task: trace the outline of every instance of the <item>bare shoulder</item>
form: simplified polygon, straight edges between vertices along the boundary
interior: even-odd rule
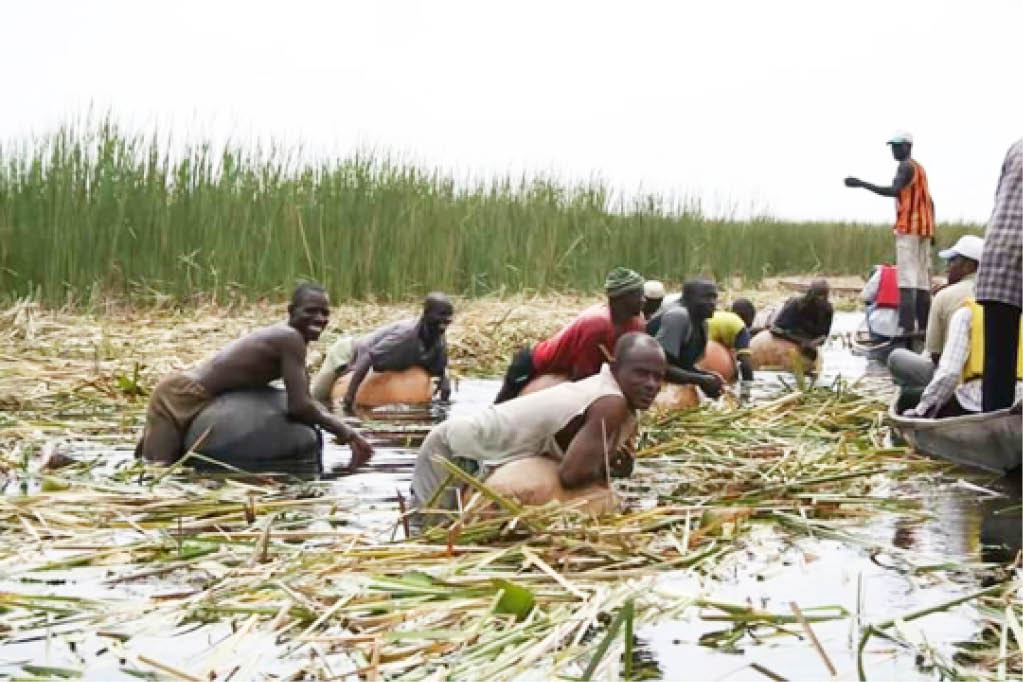
[[[306,351],[306,343],[300,332],[289,325],[284,323],[278,323],[252,332],[246,339],[259,343],[265,343],[282,353],[298,353],[304,356]]]

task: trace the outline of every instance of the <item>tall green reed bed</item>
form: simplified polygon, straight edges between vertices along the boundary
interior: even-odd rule
[[[600,182],[568,185],[548,178],[508,177],[463,182],[448,173],[418,167],[377,154],[315,160],[298,147],[180,143],[165,136],[130,133],[109,121],[69,124],[50,134],[10,142],[0,147],[0,294],[9,299],[33,294],[49,304],[83,304],[100,295],[230,299],[282,294],[301,278],[323,281],[335,297],[403,299],[433,288],[469,295],[526,290],[595,290],[610,267],[624,263],[649,275],[676,280],[693,273],[758,281],[764,275],[802,272],[861,273],[875,262],[892,258],[890,231],[879,226],[830,223],[789,223],[767,218],[744,221],[710,218],[692,200],[680,206],[658,196],[621,198]],[[953,225],[942,230],[944,242],[976,228]]]

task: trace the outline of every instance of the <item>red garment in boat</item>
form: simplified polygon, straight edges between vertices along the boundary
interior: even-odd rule
[[[875,306],[887,308],[899,308],[899,294],[896,267],[891,265],[882,265],[878,291],[875,302]]]

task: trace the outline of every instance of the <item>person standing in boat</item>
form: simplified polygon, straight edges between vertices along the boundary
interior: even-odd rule
[[[969,298],[950,318],[946,345],[932,379],[922,390],[910,388],[903,389],[899,402],[905,416],[942,418],[982,412],[983,381],[986,349],[984,307]],[[1017,347],[1017,363],[1012,373],[1015,401],[1023,395],[1023,356]],[[1020,344],[1019,336],[1014,343]]]
[[[845,186],[852,188],[863,188],[882,196],[896,198],[896,221],[894,226],[899,295],[899,325],[905,335],[923,329],[929,315],[930,301],[930,246],[935,234],[934,206],[929,190],[927,176],[921,164],[911,157],[914,136],[907,132],[899,132],[888,141],[893,156],[899,163],[892,185],[878,186],[850,176],[844,179]]]
[[[339,442],[351,446],[352,459],[348,469],[353,470],[370,459],[374,451],[363,436],[317,404],[310,395],[305,365],[307,346],[318,339],[329,319],[329,301],[326,291],[318,285],[307,283],[296,288],[288,307],[288,321],[257,330],[232,342],[194,369],[171,374],[161,379],[152,392],[147,410],[144,432],[135,452],[147,460],[164,464],[174,463],[183,453],[184,438],[193,419],[218,395],[233,390],[262,387],[277,379],[283,379],[287,395],[287,414],[295,420],[314,426],[318,426],[335,435]]]
[[[965,301],[974,297],[976,274],[982,257],[984,241],[975,235],[964,235],[951,248],[940,251],[939,256],[947,263],[947,284],[935,294],[929,316],[924,349],[919,354],[903,348],[895,349],[888,358],[888,367],[894,381],[898,386],[923,388],[931,381],[947,342],[948,330],[952,315],[962,306]]]
[[[447,370],[448,359],[445,333],[452,320],[454,311],[452,301],[443,293],[433,292],[424,297],[421,315],[417,318],[407,318],[383,326],[361,337],[342,336],[330,347],[318,372],[312,382],[312,396],[323,403],[330,403],[332,388],[339,377],[350,370],[352,377],[344,398],[344,408],[349,411],[353,409],[358,389],[371,369],[378,371],[402,371],[414,366],[420,366],[439,379],[435,393],[443,400],[449,400],[451,390]]]
[[[544,374],[558,374],[566,376],[571,382],[595,375],[609,356],[617,341],[624,334],[643,330],[644,278],[634,271],[623,267],[617,267],[608,273],[605,282],[606,304],[597,304],[584,311],[555,335],[531,348],[524,348],[516,352],[506,372],[503,384],[495,400],[495,405],[516,397],[531,379]]]
[[[1012,367],[1019,364],[1019,346],[1021,307],[1023,303],[1023,138],[1011,145],[1004,160],[996,194],[995,206],[986,229],[984,255],[977,279],[977,300],[983,305],[985,316],[985,353],[983,410],[990,411],[1006,407],[1013,403]]]

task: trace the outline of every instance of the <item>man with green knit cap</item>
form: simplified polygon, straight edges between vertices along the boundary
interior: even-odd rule
[[[532,348],[522,348],[514,355],[495,403],[499,403],[515,398],[531,378],[545,374],[561,374],[574,381],[597,374],[604,362],[608,361],[618,339],[626,333],[644,330],[645,324],[642,315],[644,278],[634,271],[623,267],[617,267],[607,274],[604,287],[609,302],[588,308],[551,338],[541,342]]]

